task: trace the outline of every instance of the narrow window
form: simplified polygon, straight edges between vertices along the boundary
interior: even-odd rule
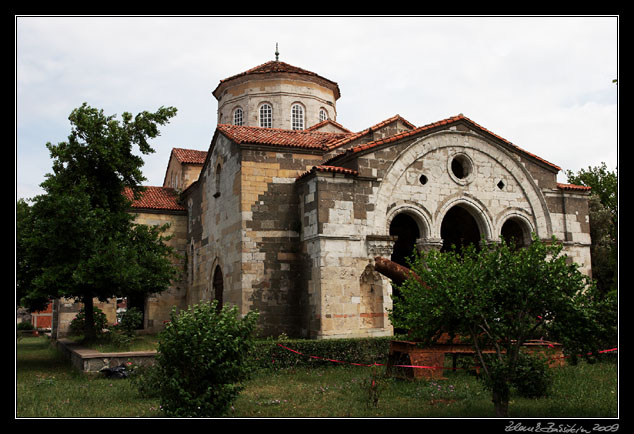
[[[320,122],[324,121],[328,119],[328,115],[325,109],[321,108],[319,112],[319,122]]]
[[[291,111],[291,126],[293,130],[304,130],[304,114],[303,107],[298,104],[293,104]]]
[[[261,104],[259,111],[259,126],[265,128],[272,128],[272,107],[268,104]]]
[[[218,264],[214,271],[214,275],[212,281],[212,285],[214,292],[214,299],[218,301],[217,309],[220,311],[223,305],[223,294],[224,286],[222,272],[221,268]]]
[[[234,110],[233,123],[235,125],[242,126],[243,124],[243,112],[241,108],[238,108]]]
[[[215,180],[215,185],[216,191],[213,197],[216,198],[220,196],[220,188],[221,176],[222,166],[219,162],[216,167]]]

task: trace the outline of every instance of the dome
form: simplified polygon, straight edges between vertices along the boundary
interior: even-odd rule
[[[216,88],[212,93],[218,101],[218,123],[273,128],[303,130],[327,119],[336,121],[336,100],[341,96],[337,83],[307,70],[276,60],[262,64],[243,72],[221,80]]]

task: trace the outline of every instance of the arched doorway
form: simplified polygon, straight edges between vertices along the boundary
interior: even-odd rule
[[[221,266],[217,265],[214,271],[212,282],[212,287],[214,291],[214,300],[218,301],[217,309],[219,310],[222,309],[223,303],[223,291],[224,287]]]
[[[477,248],[481,240],[481,234],[476,220],[468,210],[460,205],[456,205],[449,210],[443,219],[441,226],[441,236],[443,240],[442,252],[450,251],[454,245],[458,253],[465,247],[470,244],[475,244]]]
[[[412,254],[416,245],[416,241],[420,236],[420,231],[418,225],[413,217],[405,213],[400,213],[394,217],[390,225],[389,234],[398,237],[394,245],[392,254],[390,260],[406,267],[408,267],[406,258],[410,257]]]
[[[506,220],[501,229],[501,235],[505,240],[508,243],[516,248],[521,248],[526,246],[528,242],[526,232],[522,223],[513,218]]]

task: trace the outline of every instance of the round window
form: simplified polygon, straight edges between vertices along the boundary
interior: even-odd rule
[[[448,167],[450,176],[458,183],[462,185],[469,183],[473,179],[474,171],[474,166],[471,159],[468,155],[462,153],[458,153],[451,156],[448,162],[450,167]]]

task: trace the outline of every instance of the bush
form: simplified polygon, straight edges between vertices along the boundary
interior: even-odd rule
[[[73,335],[83,335],[85,328],[85,311],[83,307],[82,307],[74,319],[70,322],[70,330]],[[107,326],[107,318],[105,314],[101,309],[95,307],[93,308],[94,316],[94,325],[96,334],[100,335]]]
[[[151,375],[159,381],[159,392],[162,408],[168,416],[185,417],[215,417],[224,415],[242,388],[241,382],[247,379],[251,370],[247,362],[253,344],[252,335],[256,324],[257,314],[252,312],[240,319],[236,307],[217,309],[217,301],[199,303],[177,314],[175,308],[172,312],[171,321],[160,335],[156,359],[156,371]]]
[[[26,321],[22,321],[24,322],[17,323],[16,327],[18,331],[29,331],[34,330],[34,327],[31,322]]]
[[[132,307],[126,310],[122,315],[120,320],[118,326],[124,335],[130,337],[134,336],[136,330],[142,327],[143,319],[143,314],[138,308]]]
[[[516,389],[520,396],[528,398],[538,398],[546,395],[553,381],[552,373],[548,367],[546,360],[538,356],[528,354],[520,353],[512,382],[512,384]]]
[[[328,339],[321,340],[309,339],[290,339],[286,338],[270,339],[256,342],[251,356],[259,368],[279,369],[297,367],[312,367],[334,365],[329,359],[360,364],[387,363],[390,345],[390,341],[394,340],[394,337],[374,337],[372,338]],[[298,354],[280,346],[280,344],[300,353]],[[320,358],[308,357],[315,356]]]

